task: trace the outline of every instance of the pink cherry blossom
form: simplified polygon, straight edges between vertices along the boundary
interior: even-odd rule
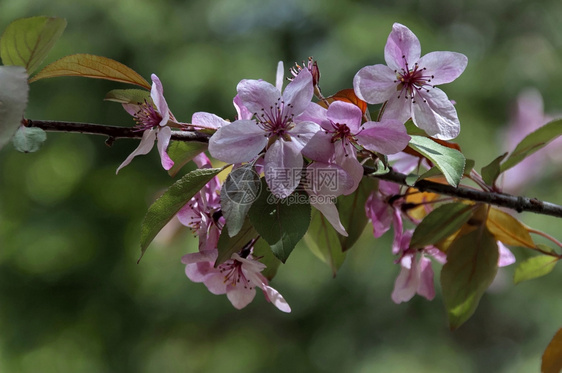
[[[116,173],[131,162],[135,156],[147,154],[153,147],[156,140],[157,146],[161,159],[162,167],[166,170],[171,169],[174,164],[166,152],[166,150],[169,144],[172,132],[171,128],[167,125],[169,121],[177,123],[170,112],[166,101],[163,95],[163,88],[160,80],[154,73],[151,76],[153,82],[150,95],[154,105],[147,102],[141,105],[122,104],[126,111],[134,117],[138,124],[137,128],[144,131],[142,138],[138,146],[117,169]]]
[[[391,201],[392,197],[400,194],[400,186],[394,183],[383,181],[379,181],[379,187],[378,191],[371,193],[365,204],[365,208],[366,214],[373,226],[373,233],[376,239],[380,237],[389,230],[392,225],[394,226],[394,238],[392,248],[393,254],[398,254],[402,246],[403,232],[403,225],[401,212],[399,206],[400,200]]]
[[[279,292],[268,285],[268,281],[261,273],[267,266],[249,256],[245,258],[236,253],[232,254],[231,258],[215,268],[214,264],[218,256],[218,250],[213,250],[204,250],[196,253],[188,254],[182,257],[182,263],[186,265],[185,272],[187,276],[192,282],[203,282],[210,292],[214,294],[226,294],[229,300],[235,308],[241,309],[248,305],[253,299],[256,293],[255,288],[258,287],[263,291],[267,301],[272,303],[280,310],[284,312],[290,312],[291,308]]]
[[[405,26],[395,23],[387,41],[384,52],[386,65],[379,64],[365,67],[360,70],[354,78],[354,89],[357,96],[367,102],[373,104],[387,102],[382,117],[396,119],[403,123],[411,117],[416,126],[425,130],[428,135],[444,140],[448,140],[457,136],[460,131],[460,125],[455,108],[444,92],[434,86],[452,82],[463,72],[467,64],[467,57],[462,54],[453,52],[431,52],[420,58],[421,46],[417,37]]]
[[[178,213],[177,216],[179,221],[184,225],[191,228],[195,234],[199,239],[199,250],[207,250],[216,249],[222,228],[224,227],[224,218],[220,212],[221,208],[219,195],[221,188],[218,177],[214,176]],[[211,163],[205,154],[201,153],[193,159],[199,168],[207,168],[211,167]]]
[[[435,297],[434,280],[434,273],[431,265],[431,261],[427,256],[431,256],[443,265],[446,261],[446,255],[436,248],[429,246],[421,250],[408,249],[413,232],[413,230],[406,230],[402,236],[399,249],[400,257],[399,262],[401,266],[401,270],[395,282],[394,289],[391,296],[392,300],[397,304],[409,301],[416,293],[431,301]]]
[[[369,121],[362,124],[362,111],[355,105],[340,101],[335,101],[326,109],[316,104],[310,104],[307,109],[298,119],[319,123],[323,130],[316,133],[307,144],[303,150],[303,154],[311,159],[323,162],[334,162],[345,170],[354,179],[354,184],[343,194],[350,194],[356,189],[363,176],[363,168],[357,159],[356,148],[361,147],[370,151],[386,154],[394,154],[400,152],[407,146],[410,139],[403,124],[394,119],[387,119],[380,122]]]
[[[273,193],[280,198],[285,198],[294,191],[300,180],[300,171],[304,165],[301,151],[308,141],[320,128],[316,123],[302,121],[296,121],[295,117],[302,113],[310,102],[313,94],[312,77],[308,70],[302,70],[287,86],[281,94],[282,76],[282,64],[279,64],[276,86],[261,80],[242,80],[238,85],[237,89],[239,99],[234,103],[244,106],[248,111],[239,110],[240,118],[247,118],[248,112],[253,114],[253,119],[240,119],[230,124],[219,128],[209,141],[209,150],[212,156],[222,161],[230,163],[240,163],[252,161],[266,148],[264,165],[266,182]],[[281,179],[280,174],[290,175]]]

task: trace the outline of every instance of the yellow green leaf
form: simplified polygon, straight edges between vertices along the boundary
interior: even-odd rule
[[[147,89],[151,89],[151,85],[141,76],[135,71],[121,63],[108,58],[87,54],[77,54],[64,57],[48,65],[40,71],[29,81],[30,83],[41,79],[65,76],[77,76],[108,80],[137,85]]]
[[[527,259],[519,264],[515,271],[514,276],[514,283],[517,284],[524,281],[540,277],[546,275],[551,272],[554,268],[559,259],[558,257],[546,255],[539,255]]]
[[[562,371],[562,327],[555,335],[545,350],[542,357],[541,373],[558,373]]]
[[[498,209],[490,208],[486,222],[486,225],[488,229],[497,240],[505,244],[515,246],[520,246],[530,248],[535,248],[536,246],[525,226],[512,216]]]
[[[0,54],[4,65],[15,65],[25,67],[29,75],[37,69],[55,43],[62,34],[67,24],[65,19],[61,18],[41,16],[36,17],[24,18],[16,20],[9,25],[4,32],[0,40]]]

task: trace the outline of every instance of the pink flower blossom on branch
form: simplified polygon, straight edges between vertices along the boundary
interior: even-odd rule
[[[239,108],[239,117],[246,118],[251,112],[254,119],[241,119],[219,128],[209,141],[209,151],[213,157],[228,163],[242,163],[252,161],[266,148],[264,163],[266,181],[274,194],[280,198],[285,198],[294,191],[300,180],[300,174],[290,170],[300,170],[304,166],[301,151],[308,141],[320,128],[316,123],[294,120],[298,115],[302,113],[311,101],[313,95],[312,76],[308,70],[302,70],[287,86],[281,94],[282,76],[282,64],[279,64],[276,86],[261,80],[242,80],[237,87],[238,94],[234,104]],[[295,176],[281,182],[274,176],[286,169]],[[240,106],[244,106],[247,110],[242,110]]]
[[[360,70],[354,78],[354,89],[357,96],[367,102],[373,104],[386,103],[382,117],[399,120],[404,123],[411,117],[415,125],[426,131],[428,135],[444,140],[455,138],[460,133],[460,123],[458,119],[456,110],[446,94],[434,86],[452,82],[463,72],[467,64],[467,57],[462,54],[453,52],[431,52],[420,58],[421,50],[420,42],[413,32],[403,25],[395,23],[387,41],[384,52],[386,65],[379,64],[365,67]]]
[[[362,112],[357,106],[341,101],[335,101],[326,109],[316,104],[310,104],[305,112],[298,119],[316,122],[322,127],[323,131],[319,131],[312,137],[303,150],[304,155],[314,160],[327,163],[332,162],[344,169],[354,179],[354,184],[343,194],[350,194],[356,189],[363,176],[363,168],[357,159],[356,148],[362,148],[383,154],[394,154],[400,152],[407,146],[410,139],[403,124],[394,119],[387,119],[380,122],[369,121],[362,124]]]
[[[218,250],[213,250],[204,250],[196,253],[188,254],[182,257],[182,263],[186,265],[185,272],[187,276],[192,282],[203,282],[210,292],[217,295],[226,294],[229,300],[235,308],[240,309],[244,308],[254,299],[257,287],[263,291],[267,301],[272,303],[280,310],[284,312],[290,312],[291,308],[279,292],[268,285],[268,280],[260,273],[267,267],[250,256],[244,258],[234,252],[231,258],[215,268],[214,265],[218,255]]]
[[[153,147],[156,140],[157,146],[161,159],[162,167],[166,170],[171,169],[174,163],[167,154],[166,150],[169,144],[172,132],[171,128],[167,125],[169,121],[176,123],[174,117],[170,112],[166,101],[163,94],[163,88],[160,80],[154,73],[151,76],[153,82],[150,95],[154,105],[147,102],[141,105],[122,104],[126,111],[134,117],[138,124],[138,130],[144,130],[143,136],[138,146],[117,169],[116,173],[131,162],[134,157],[147,154]]]
[[[222,228],[224,227],[224,218],[220,212],[221,208],[220,201],[220,193],[221,187],[218,177],[214,176],[178,213],[176,218],[184,225],[191,228],[199,239],[199,250],[209,250],[216,249]],[[203,152],[193,159],[199,168],[211,168],[211,162]]]

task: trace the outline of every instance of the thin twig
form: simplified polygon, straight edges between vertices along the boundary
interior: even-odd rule
[[[24,120],[25,126],[41,128],[46,131],[55,132],[79,133],[106,136],[110,138],[112,142],[117,139],[127,138],[136,139],[142,138],[143,132],[133,127],[126,127],[105,125],[86,123],[37,120],[32,120],[28,119]],[[179,141],[189,141],[208,142],[210,135],[196,131],[173,131],[171,139]]]
[[[420,180],[414,185],[417,189],[423,192],[431,192],[435,193],[473,201],[487,203],[493,205],[509,208],[521,212],[526,211],[558,217],[562,217],[562,206],[542,201],[538,199],[520,196],[516,196],[504,193],[482,191],[465,187],[455,187],[426,180]],[[389,181],[406,186],[410,186],[406,182],[406,175],[391,171],[385,174],[372,176],[382,180]],[[367,175],[373,172],[373,169],[365,168],[365,172]]]

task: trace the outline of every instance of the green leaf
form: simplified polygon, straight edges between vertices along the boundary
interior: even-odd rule
[[[421,175],[419,177],[417,181],[433,177],[438,176],[442,176],[443,174],[440,170],[440,169],[436,167],[433,167],[431,168]]]
[[[429,138],[421,136],[411,136],[409,146],[430,160],[443,174],[450,185],[454,186],[458,186],[463,175],[465,164],[465,158],[463,154],[456,150],[439,144]]]
[[[556,250],[546,245],[542,244],[537,244],[536,247],[542,251],[542,252],[556,254]]]
[[[474,167],[475,165],[475,161],[471,159],[466,159],[465,165],[465,169],[463,173],[464,176],[469,176],[471,171]]]
[[[550,122],[528,135],[518,144],[514,150],[500,168],[500,172],[503,172],[513,167],[527,157],[543,147],[562,134],[562,119],[558,119]]]
[[[365,211],[365,203],[372,191],[376,190],[378,182],[375,179],[364,177],[355,192],[349,195],[339,197],[337,205],[340,217],[340,221],[348,233],[348,237],[338,235],[342,250],[347,251],[355,244],[363,232],[368,221]]]
[[[207,149],[208,145],[207,143],[195,142],[171,141],[169,146],[167,152],[169,156],[174,162],[174,164],[170,170],[168,170],[168,174],[172,177],[175,177],[182,167],[198,155]]]
[[[430,212],[421,222],[416,228],[414,232],[410,243],[410,247],[415,248],[420,248],[437,243],[459,230],[471,217],[473,212],[473,206],[458,202],[441,205]]]
[[[271,281],[275,276],[277,272],[279,266],[281,262],[273,253],[269,245],[264,239],[260,238],[254,245],[253,253],[253,257],[258,259],[262,263],[266,265],[266,269],[261,272],[267,279]]]
[[[121,63],[109,58],[86,54],[77,54],[64,57],[46,66],[28,81],[31,83],[41,79],[66,76],[71,76],[101,79],[137,85],[150,90],[151,86],[145,79],[132,69]]]
[[[558,257],[546,255],[539,255],[527,259],[519,264],[516,269],[514,275],[514,283],[517,284],[524,281],[536,278],[541,277],[550,273],[554,268],[559,259]]]
[[[426,132],[422,129],[416,126],[410,118],[405,124],[404,124],[407,131],[408,135],[413,136],[422,136],[427,137],[427,136]]]
[[[238,234],[232,237],[230,237],[226,229],[222,229],[217,246],[218,248],[218,256],[215,263],[215,267],[230,259],[233,253],[237,253],[243,249],[254,239],[258,236],[256,231],[248,219],[246,219]]]
[[[34,127],[30,127],[20,126],[12,139],[13,144],[16,149],[21,152],[25,153],[29,153],[38,151],[47,138],[46,133],[43,129]]]
[[[319,210],[313,208],[311,215],[311,220],[309,228],[304,238],[305,242],[314,255],[320,259],[330,267],[335,278],[337,271],[343,263],[346,255],[339,239],[339,235]]]
[[[261,184],[259,176],[254,170],[251,164],[246,165],[232,170],[223,184],[221,190],[221,205],[222,213],[225,219],[228,233],[231,237],[237,235],[244,223],[247,214],[254,201],[257,199],[261,190]]]
[[[62,34],[67,24],[65,19],[53,17],[40,16],[36,17],[23,18],[10,23],[0,38],[0,55],[4,65],[15,65],[25,67],[29,75],[36,70],[47,55],[55,43]]]
[[[441,282],[443,297],[448,316],[450,329],[456,329],[469,319],[476,309],[481,297],[492,282],[496,275],[499,252],[495,239],[484,227],[480,228],[458,238],[452,243],[447,252],[447,262],[443,267],[441,273]]]
[[[195,194],[201,190],[203,186],[222,170],[222,168],[210,168],[206,169],[197,169],[185,175],[179,180],[174,183],[167,191],[150,206],[145,216],[141,226],[141,236],[140,240],[141,248],[141,254],[140,260],[144,254],[148,246],[159,232]]]
[[[494,185],[501,172],[500,169],[500,164],[507,155],[509,153],[504,153],[496,158],[489,164],[487,166],[483,167],[481,171],[482,177],[484,181],[487,185]]]
[[[0,66],[0,150],[5,144],[9,142],[21,125],[24,113],[28,100],[28,92],[29,88],[27,80],[28,76],[24,68],[19,66]]]
[[[310,223],[311,213],[311,208],[308,200],[308,196],[299,192],[295,192],[285,199],[281,200],[272,195],[268,189],[264,179],[262,179],[262,192],[250,208],[249,215],[252,224],[258,232],[270,245],[275,256],[285,263],[290,254],[296,245],[305,234]]]
[[[123,104],[127,104],[140,105],[146,102],[153,104],[152,98],[150,96],[150,92],[145,90],[137,89],[114,89],[107,93],[104,100],[109,101],[115,102]]]

